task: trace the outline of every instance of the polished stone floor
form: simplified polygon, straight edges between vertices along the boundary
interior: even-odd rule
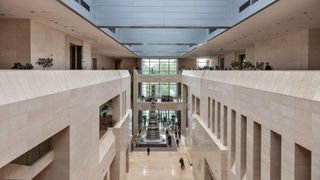
[[[127,176],[127,180],[194,180],[192,173],[192,168],[189,164],[186,152],[183,147],[180,147],[178,151],[157,151],[151,152],[149,157],[146,152],[136,151],[130,153],[130,170]],[[181,170],[179,160],[181,157],[184,159],[186,167],[184,170]]]

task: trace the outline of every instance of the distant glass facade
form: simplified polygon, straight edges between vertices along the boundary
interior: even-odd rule
[[[164,74],[177,74],[177,59],[142,59],[141,64],[141,73],[144,74],[157,74],[155,75]]]
[[[208,60],[206,59],[201,58],[197,59],[197,66],[198,68],[202,68],[208,65]]]
[[[156,110],[158,122],[159,122],[159,127],[162,132],[163,132],[168,129],[172,127],[177,121],[177,111],[163,110]],[[146,111],[142,111],[142,116],[140,120],[141,129],[144,131],[146,130],[148,126],[149,112],[147,109]]]
[[[145,82],[141,83],[141,95],[145,97],[147,97],[151,96],[151,89],[152,85],[156,85],[155,86],[156,95],[155,93],[156,98],[160,98],[162,96],[168,96],[177,97],[177,83],[167,83],[149,82]]]

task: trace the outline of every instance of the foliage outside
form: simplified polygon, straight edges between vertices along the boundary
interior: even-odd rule
[[[175,59],[143,59],[141,65],[142,74],[176,74],[178,73],[177,68],[177,60]]]

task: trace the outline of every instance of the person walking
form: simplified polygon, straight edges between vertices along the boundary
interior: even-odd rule
[[[177,137],[176,142],[178,149],[179,147],[179,139]]]
[[[183,158],[181,157],[179,160],[180,165],[182,170],[183,170],[185,166]]]
[[[181,131],[179,130],[178,136],[179,134],[179,139],[181,139]]]
[[[150,153],[150,147],[148,147],[147,150],[147,154],[149,157]]]

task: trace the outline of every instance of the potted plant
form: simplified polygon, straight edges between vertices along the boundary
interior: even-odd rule
[[[245,70],[251,70],[255,68],[255,66],[249,61],[244,61],[242,64],[242,69]]]
[[[47,58],[39,58],[39,60],[35,63],[38,65],[43,68],[43,70],[47,69],[53,66],[53,60],[52,56],[53,56],[52,54],[50,59],[49,57]]]
[[[264,62],[256,62],[256,67],[255,65],[256,69],[260,70],[264,70]]]
[[[109,119],[107,122],[108,127],[114,127],[116,123],[116,120],[112,119]]]
[[[232,69],[237,70],[241,70],[241,65],[240,61],[233,61],[231,64]]]
[[[19,62],[18,62],[14,63],[14,65],[10,68],[13,69],[23,69],[28,70],[33,69],[33,65],[29,63],[27,63],[24,65]]]

